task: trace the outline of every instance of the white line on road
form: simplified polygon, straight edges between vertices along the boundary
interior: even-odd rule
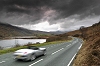
[[[71,66],[70,65],[75,57],[77,53],[76,53],[72,58],[70,62],[69,62],[67,66]],[[81,44],[77,51],[78,53],[79,50],[82,46],[82,44]]]
[[[78,48],[79,50],[82,46],[82,43],[79,48]]]
[[[52,55],[53,55],[58,52],[64,49],[65,48],[61,48],[61,49],[56,51],[51,54]]]
[[[37,61],[32,64],[28,65],[31,66],[32,66],[38,63],[44,59],[41,59]]]
[[[0,64],[5,62],[6,61],[1,61]]]
[[[65,47],[67,47],[71,45],[70,43],[68,46]]]
[[[77,53],[72,57],[72,58],[70,62],[69,62],[67,66],[71,66],[70,65]]]

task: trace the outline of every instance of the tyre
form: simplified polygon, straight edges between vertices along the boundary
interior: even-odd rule
[[[30,61],[31,60],[32,61],[36,59],[36,56],[35,55],[31,55]]]
[[[44,51],[43,53],[44,57],[46,55],[46,51]]]
[[[18,61],[19,59],[14,58],[15,61]]]

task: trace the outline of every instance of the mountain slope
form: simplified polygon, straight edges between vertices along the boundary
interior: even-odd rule
[[[84,42],[83,46],[82,47],[78,53],[74,61],[74,62],[73,66],[100,66],[100,22],[98,23],[97,23],[91,26],[92,27],[83,28],[81,32],[81,30],[78,30],[67,33],[65,34],[77,37],[83,38]]]
[[[35,31],[26,29],[19,27],[14,26],[6,23],[1,23],[0,21],[0,38],[8,37],[21,36],[47,36],[52,34],[48,32],[39,31]]]

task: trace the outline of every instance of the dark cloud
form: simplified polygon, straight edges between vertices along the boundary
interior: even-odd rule
[[[26,23],[26,24],[30,22],[33,22],[33,24],[36,23],[40,22],[42,20],[49,20],[51,24],[53,23],[57,23],[58,18],[59,19],[63,19],[77,14],[78,15],[79,15],[81,16],[77,18],[75,17],[77,19],[83,19],[87,17],[87,16],[100,15],[100,4],[99,6],[100,0],[0,0],[0,21],[5,22],[7,22],[13,24],[22,24]]]

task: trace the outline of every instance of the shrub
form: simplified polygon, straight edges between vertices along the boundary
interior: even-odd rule
[[[20,44],[17,44],[13,47],[20,47]]]
[[[0,50],[2,50],[4,48],[0,46]]]

